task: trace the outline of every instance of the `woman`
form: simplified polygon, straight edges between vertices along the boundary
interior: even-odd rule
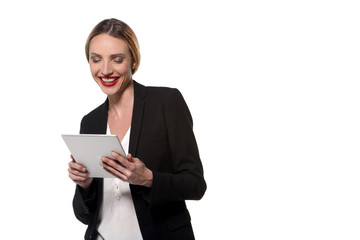
[[[177,89],[154,87],[145,87],[133,80],[132,76],[139,67],[140,59],[139,46],[135,34],[127,24],[116,19],[108,19],[99,23],[89,35],[86,45],[86,55],[93,78],[107,97],[105,102],[82,118],[80,134],[116,134],[122,141],[124,148],[129,151],[126,158],[113,151],[112,158],[103,157],[100,163],[106,171],[110,172],[115,178],[90,178],[85,166],[78,164],[73,158],[69,165],[69,177],[77,184],[73,204],[76,217],[88,227],[84,239],[142,239],[146,240],[153,239],[194,239],[188,211],[184,200],[197,200],[202,198],[206,189],[202,166],[192,128],[192,117],[181,94]]]

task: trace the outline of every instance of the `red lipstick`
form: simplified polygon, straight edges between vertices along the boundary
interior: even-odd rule
[[[119,77],[111,76],[107,76],[109,77],[101,76],[103,77],[98,77],[103,85],[107,87],[110,87],[115,85],[118,81]]]

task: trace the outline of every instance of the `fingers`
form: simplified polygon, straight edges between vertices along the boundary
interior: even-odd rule
[[[127,158],[126,158],[118,153],[116,152],[112,152],[111,154],[114,159],[118,160],[121,165],[122,165],[126,168],[130,167],[132,162],[131,154],[127,154],[129,155],[128,156],[130,155],[130,160],[127,156]]]
[[[86,169],[82,164],[77,163],[73,160],[74,161],[69,162],[69,169],[68,167],[69,177],[74,181],[85,181],[89,176],[89,174]]]
[[[115,164],[113,168],[113,166],[109,164],[104,161],[103,160],[100,164],[103,166],[104,170],[116,177],[124,181],[128,181],[130,179],[123,173],[128,170],[122,167],[118,167],[119,164]]]
[[[129,177],[130,171],[124,166],[126,159],[121,156],[122,159],[113,159],[105,157],[102,158],[100,164],[101,165],[102,165],[104,169],[113,175],[125,181],[127,181]],[[120,163],[123,162],[124,164]]]
[[[141,185],[149,187],[152,187],[152,180],[153,178],[152,171],[148,169],[140,159],[132,157],[129,153],[126,158],[122,156],[117,153],[112,153],[113,158],[103,157],[101,163],[100,163],[106,171],[122,180],[130,183],[136,185]]]
[[[85,172],[87,171],[85,166],[84,166],[81,164],[75,162],[75,160],[74,160],[70,162],[69,163],[69,167],[73,169],[74,170],[78,170],[80,172]]]
[[[74,181],[75,183],[80,184],[81,182],[85,182],[88,178],[89,179],[88,175],[84,177],[82,176],[76,175],[70,172],[69,171],[69,175],[70,179]]]
[[[77,163],[76,162],[73,156],[71,154],[70,158],[73,160],[67,165],[69,165],[68,172],[69,178],[75,183],[84,189],[88,189],[88,188],[92,182],[93,178],[90,178],[90,173],[87,172],[86,167],[81,164]]]
[[[89,174],[88,172],[81,172],[77,170],[70,167],[68,169],[69,174],[70,174],[77,177],[86,178],[90,175]],[[79,180],[78,178],[77,180]]]

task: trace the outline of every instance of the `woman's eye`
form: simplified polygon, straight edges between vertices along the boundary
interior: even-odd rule
[[[92,62],[95,63],[99,62],[101,60],[98,58],[92,58]]]
[[[113,60],[117,63],[122,63],[123,62],[123,58],[116,58]]]

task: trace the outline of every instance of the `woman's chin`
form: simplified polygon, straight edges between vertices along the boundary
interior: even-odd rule
[[[109,96],[110,96],[114,95],[118,93],[118,89],[116,88],[112,88],[106,87],[108,88],[101,87],[101,89],[103,92],[105,94]]]

